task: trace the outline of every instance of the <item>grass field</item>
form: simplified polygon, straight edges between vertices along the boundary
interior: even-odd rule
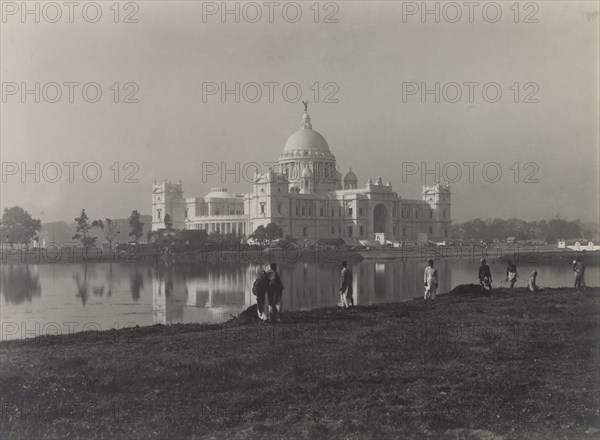
[[[283,313],[283,323],[262,326],[245,314],[221,326],[181,325],[150,327],[39,338],[1,343],[0,348],[1,439],[60,438],[320,438],[543,439],[600,438],[599,288],[575,294],[571,289],[553,289],[533,295],[521,288],[514,291],[500,289],[491,296],[482,295],[477,286],[460,286],[450,294],[439,296],[434,304],[421,301],[358,307],[348,310],[329,308],[312,311]]]

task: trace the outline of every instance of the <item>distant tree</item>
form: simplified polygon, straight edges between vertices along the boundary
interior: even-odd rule
[[[484,220],[478,219],[471,220],[463,223],[454,223],[451,227],[451,236],[455,238],[470,240],[504,240],[508,237],[515,237],[519,240],[529,240],[534,239],[551,243],[555,243],[557,239],[568,239],[581,238],[586,235],[586,230],[579,220],[570,221],[563,219],[558,214],[555,218],[549,221],[544,220],[528,222],[524,220],[516,218],[511,218],[506,220],[498,218]]]
[[[169,231],[172,231],[173,229],[173,223],[170,215],[169,214],[165,214],[164,219],[165,228]]]
[[[161,240],[161,233],[160,235],[159,231],[150,231],[152,230],[148,231],[146,235],[146,239],[148,243],[155,243]]]
[[[143,234],[143,228],[144,224],[141,220],[141,216],[137,210],[133,210],[131,215],[129,219],[129,223],[131,230],[128,236],[133,236],[136,244],[137,244],[139,239]]]
[[[549,230],[550,235],[558,239],[564,239],[577,238],[581,237],[581,228],[580,224],[578,220],[574,221],[568,221],[561,218],[558,213],[553,219],[548,222]]]
[[[104,223],[100,220],[97,222],[99,223],[98,227],[103,229],[104,235],[108,243],[110,249],[112,249],[114,241],[120,233],[117,229],[117,223],[113,220],[109,218],[106,218]]]
[[[182,230],[176,232],[175,238],[177,241],[193,247],[196,246],[201,245],[203,241],[205,241],[208,237],[206,230]]]
[[[250,234],[249,238],[262,245],[266,242],[267,238],[267,234],[264,225],[259,225],[256,229],[252,234]]]
[[[74,219],[77,224],[76,233],[72,238],[80,241],[83,247],[89,246],[95,244],[98,238],[89,236],[90,230],[95,227],[102,228],[102,222],[98,220],[90,221],[84,209],[82,209],[79,217]]]
[[[269,223],[265,228],[265,233],[267,241],[271,241],[280,238],[282,235],[282,231],[280,227],[274,223]]]
[[[590,240],[597,240],[600,235],[600,228],[598,224],[596,223],[589,222],[581,225],[581,234],[583,238]]]
[[[536,221],[532,222],[532,226],[533,236],[534,238],[542,240],[546,240],[550,235],[548,223],[545,219],[540,221]]]
[[[465,238],[469,239],[482,240],[488,238],[487,227],[484,221],[478,218],[474,219],[474,220],[464,223],[465,233]]]
[[[466,237],[465,229],[464,227],[464,223],[452,223],[450,229],[450,236],[455,239],[465,239]]]
[[[493,219],[488,219],[485,221],[486,227],[486,234],[485,239],[492,241],[495,239],[505,239],[512,234],[507,230],[507,223],[504,219],[498,218]]]
[[[505,223],[506,236],[513,236],[520,240],[525,240],[533,238],[529,233],[529,224],[525,221],[521,219],[515,218],[510,218]]]
[[[28,243],[32,238],[36,236],[37,232],[41,231],[41,222],[39,219],[35,219],[26,211],[21,207],[15,206],[10,208],[5,208],[0,225],[1,240],[16,243]]]

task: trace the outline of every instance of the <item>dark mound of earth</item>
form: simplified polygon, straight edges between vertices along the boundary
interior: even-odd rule
[[[465,284],[457,286],[448,293],[449,295],[470,296],[488,295],[490,293],[484,289],[481,285],[475,284]]]
[[[242,312],[240,313],[239,318],[246,319],[254,320],[258,320],[257,304],[254,304]]]

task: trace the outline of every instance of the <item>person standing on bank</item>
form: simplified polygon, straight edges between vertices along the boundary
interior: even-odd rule
[[[486,259],[481,259],[481,264],[479,268],[479,278],[481,286],[485,289],[488,288],[491,293],[493,291],[492,286],[492,278],[491,271],[489,267],[486,263]]]
[[[269,304],[267,297],[270,282],[269,277],[266,271],[262,270],[254,282],[252,289],[252,293],[256,296],[257,300],[257,310],[258,316],[261,322],[265,322],[268,321],[270,315]]]
[[[515,285],[518,277],[516,265],[510,260],[509,260],[507,265],[506,274],[506,282],[510,281],[510,289],[514,288]]]
[[[531,273],[531,277],[529,281],[528,286],[529,290],[534,293],[542,290],[537,284],[537,276],[538,274],[536,270]]]
[[[271,317],[273,321],[280,321],[281,306],[281,302],[282,294],[284,287],[278,272],[277,271],[277,263],[272,263],[268,272],[269,280],[268,298],[269,304],[271,308]]]
[[[350,306],[354,306],[353,295],[352,274],[351,270],[347,266],[347,262],[342,260],[341,282],[339,291],[341,298],[342,306],[346,308]]]
[[[437,269],[433,268],[434,263],[431,259],[428,261],[428,265],[425,269],[424,274],[424,281],[425,287],[424,300],[427,301],[430,297],[432,301],[435,300],[438,284],[438,276]]]
[[[584,279],[585,269],[585,265],[581,257],[577,257],[572,266],[575,276],[574,288],[578,291],[581,289],[586,287]]]

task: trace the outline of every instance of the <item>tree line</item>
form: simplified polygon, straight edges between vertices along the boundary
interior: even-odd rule
[[[83,208],[79,217],[75,218],[76,226],[76,233],[72,238],[79,241],[83,247],[96,245],[97,237],[89,235],[91,228],[97,228],[102,230],[110,248],[112,248],[114,241],[120,233],[117,229],[117,225],[115,221],[109,218],[95,220],[90,220]],[[140,238],[143,234],[143,228],[144,224],[141,220],[141,216],[137,210],[133,210],[128,220],[130,228],[129,236],[133,237],[133,241],[137,244]]]
[[[517,218],[504,219],[494,218],[483,220],[479,218],[460,223],[452,223],[450,236],[454,239],[494,241],[494,240],[505,240],[510,237],[514,237],[518,240],[534,240],[552,243],[562,239],[583,239],[592,240],[598,238],[598,225],[585,224],[577,220],[571,220],[563,219],[557,214],[553,219],[537,221],[527,221]],[[0,236],[2,242],[27,243],[36,238],[42,227],[41,220],[33,218],[23,207],[15,206],[10,208],[5,208],[0,223]],[[116,220],[108,218],[91,220],[83,208],[80,214],[75,220],[76,230],[72,238],[79,241],[83,247],[96,244],[97,238],[91,235],[90,231],[95,228],[100,229],[103,233],[107,243],[111,247],[120,233],[117,229]],[[281,229],[276,225],[272,223],[266,226],[259,226],[249,237],[260,243],[266,243],[281,237]],[[136,244],[142,236],[144,224],[141,220],[141,215],[137,210],[133,210],[128,220],[130,229],[129,235]],[[164,220],[167,231],[173,231],[173,223],[170,216],[166,215]]]
[[[0,223],[0,235],[2,242],[9,243],[13,243],[26,244],[33,240],[37,239],[38,235],[42,228],[41,220],[33,218],[28,212],[21,207],[16,206],[9,208],[5,208]],[[97,238],[90,234],[91,230],[95,228],[102,230],[105,238],[111,249],[115,240],[120,233],[117,229],[117,224],[115,220],[109,218],[92,220],[90,219],[84,209],[82,209],[79,217],[75,218],[76,230],[72,238],[80,242],[83,247],[97,244]],[[130,228],[129,236],[134,238],[132,239],[136,244],[143,234],[143,228],[144,224],[141,220],[141,216],[137,210],[133,210],[128,220]]]
[[[571,220],[563,219],[557,214],[553,219],[529,222],[518,218],[503,219],[499,218],[494,218],[483,220],[479,218],[460,223],[453,223],[451,227],[451,237],[455,239],[492,241],[497,240],[505,240],[510,237],[514,237],[518,240],[529,240],[544,241],[550,244],[563,239],[596,239],[598,234],[597,228],[590,227],[581,223],[580,220]]]

